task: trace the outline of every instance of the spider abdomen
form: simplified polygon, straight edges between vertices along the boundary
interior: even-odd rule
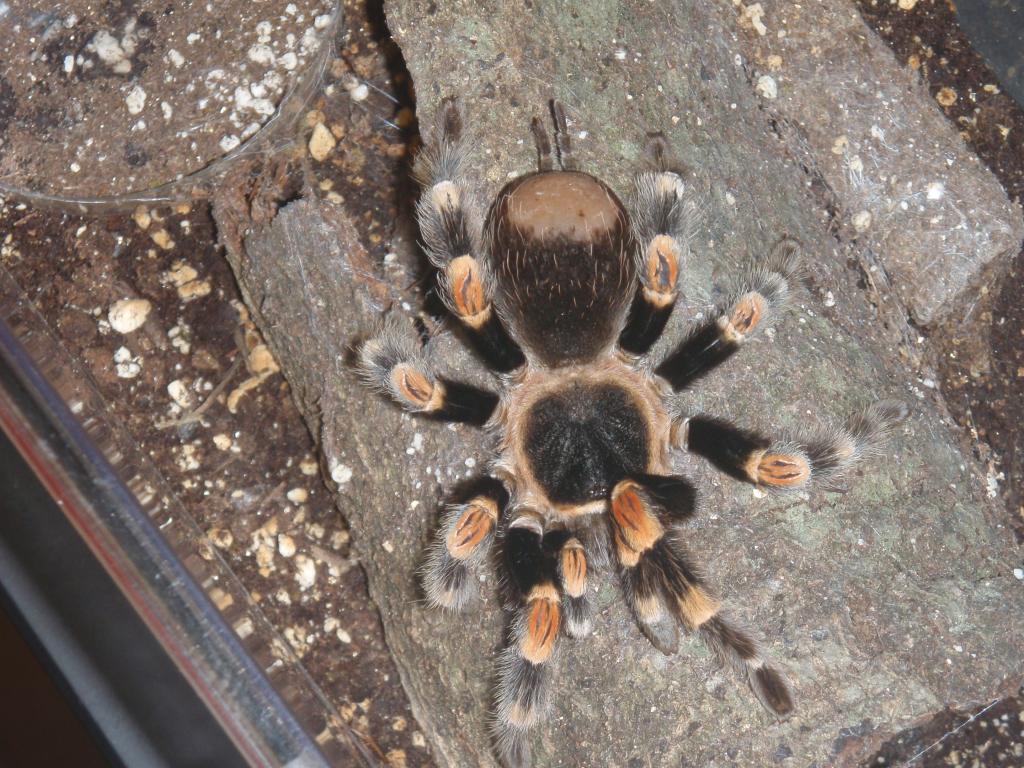
[[[591,360],[612,345],[621,330],[635,277],[628,215],[614,192],[595,176],[575,171],[545,171],[514,179],[499,195],[489,215],[488,231],[500,305],[521,340],[537,360],[550,367]]]
[[[537,400],[527,413],[524,434],[524,452],[534,478],[549,499],[557,505],[580,505],[606,498],[615,484],[627,476],[647,471],[651,435],[647,418],[631,392],[612,383],[592,383],[574,382]]]

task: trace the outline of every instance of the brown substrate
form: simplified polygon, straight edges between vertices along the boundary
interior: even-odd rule
[[[84,216],[75,216],[0,200],[0,265],[10,271],[68,351],[85,362],[113,414],[167,480],[207,538],[195,545],[200,554],[216,548],[339,715],[362,737],[370,752],[388,766],[428,766],[434,763],[412,713],[384,639],[378,612],[368,595],[363,571],[351,555],[347,528],[322,481],[313,443],[283,378],[249,318],[220,249],[208,207],[202,203],[166,208],[148,207]],[[391,70],[396,52],[359,4],[352,5],[337,58],[329,65],[322,93],[307,106],[296,144],[284,149],[306,172],[300,183],[345,201],[373,258],[384,261],[410,137],[396,126],[412,124],[407,82]],[[309,139],[317,123],[330,130],[334,146],[317,160],[310,156]]]

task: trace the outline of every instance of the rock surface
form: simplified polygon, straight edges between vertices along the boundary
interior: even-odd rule
[[[597,580],[595,634],[584,643],[564,642],[550,718],[536,731],[537,766],[763,765],[856,765],[881,738],[945,704],[983,700],[1022,674],[1020,655],[1024,591],[1012,575],[1014,556],[1008,535],[996,526],[976,465],[959,451],[931,393],[917,391],[901,359],[914,354],[893,344],[917,338],[908,327],[883,328],[872,302],[898,303],[884,280],[863,291],[859,255],[833,239],[808,177],[771,129],[736,47],[736,11],[727,3],[652,4],[633,1],[568,4],[417,3],[401,1],[388,5],[389,22],[417,85],[421,121],[426,127],[441,96],[458,93],[466,107],[482,188],[491,195],[512,174],[530,170],[534,161],[528,123],[552,96],[567,102],[578,159],[625,193],[647,130],[662,129],[703,181],[708,216],[694,246],[684,286],[688,304],[678,310],[666,343],[678,338],[685,322],[708,310],[740,263],[763,255],[784,231],[805,243],[808,279],[775,331],[681,399],[682,408],[704,410],[750,425],[796,431],[838,421],[879,396],[909,399],[914,413],[882,456],[866,462],[841,491],[762,498],[684,455],[678,467],[694,479],[704,500],[691,529],[691,544],[733,610],[763,632],[768,648],[792,676],[799,712],[783,723],[762,713],[749,692],[693,641],[670,659],[656,652],[635,629],[609,577]],[[487,440],[476,431],[414,420],[360,388],[343,362],[349,342],[374,328],[382,301],[402,294],[367,277],[358,233],[338,206],[306,198],[280,209],[220,200],[215,214],[240,283],[322,447],[325,472],[334,480],[412,703],[444,766],[492,765],[486,728],[491,667],[502,636],[502,619],[487,584],[481,608],[456,617],[429,611],[417,596],[415,570],[441,499],[487,462]],[[486,380],[477,363],[446,334],[433,344],[443,365],[466,378]]]
[[[812,5],[766,0],[754,26],[748,6],[738,7],[740,31],[737,41],[753,81],[774,83],[771,89],[760,89],[763,108],[774,118],[776,130],[798,158],[824,185],[818,194],[835,208],[838,236],[858,248],[874,250],[888,274],[899,297],[917,324],[931,324],[977,300],[978,290],[1002,274],[1018,250],[1024,231],[1019,209],[1010,203],[1003,189],[949,125],[917,73],[898,64],[889,48],[867,25],[849,0],[823,0]],[[971,98],[947,88],[937,94],[938,102]]]

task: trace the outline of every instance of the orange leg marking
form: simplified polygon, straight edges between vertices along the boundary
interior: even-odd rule
[[[580,597],[586,589],[586,581],[587,565],[585,555],[581,544],[575,539],[570,539],[561,550],[560,565],[563,590],[572,597]]]
[[[731,340],[739,341],[754,331],[763,319],[767,309],[765,298],[756,292],[749,292],[740,297],[733,308],[728,319],[726,335],[733,334]]]
[[[409,406],[416,410],[425,411],[436,411],[444,404],[444,388],[440,383],[432,380],[423,372],[408,364],[402,363],[394,367],[391,376],[391,381],[395,391]]]
[[[552,600],[546,592],[543,596],[532,596],[528,603],[529,611],[526,623],[526,632],[521,642],[520,650],[522,657],[534,664],[539,664],[548,660],[552,654],[560,625],[560,607],[557,601],[557,593],[551,585],[546,585],[554,594],[556,599]]]
[[[810,477],[811,469],[807,460],[802,456],[791,454],[765,453],[760,458],[757,464],[756,475],[756,483],[779,487],[797,487],[806,483]]]
[[[675,299],[680,260],[680,249],[675,239],[667,235],[661,234],[652,239],[647,249],[645,265],[646,284],[644,290],[646,298],[657,307],[667,306]]]
[[[497,504],[490,498],[481,496],[473,499],[467,503],[466,507],[447,537],[446,544],[448,550],[452,557],[458,560],[464,560],[470,556],[493,529],[498,516]]]
[[[449,263],[445,271],[455,309],[461,319],[473,328],[478,328],[490,317],[491,305],[487,298],[481,276],[480,266],[472,256],[464,255],[456,258]]]
[[[704,590],[701,586],[691,584],[683,594],[678,596],[678,604],[681,616],[686,626],[690,631],[700,626],[717,614],[720,608],[720,602]]]
[[[612,494],[611,508],[614,536],[620,562],[627,567],[632,567],[637,563],[641,554],[652,547],[664,535],[664,529],[639,493],[639,487],[634,481],[624,480],[617,484]]]

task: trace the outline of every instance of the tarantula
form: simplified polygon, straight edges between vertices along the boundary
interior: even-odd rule
[[[699,634],[722,661],[740,672],[764,707],[782,717],[794,709],[787,681],[748,631],[727,616],[687,549],[684,523],[696,512],[694,485],[672,471],[672,451],[689,450],[733,477],[769,489],[794,489],[841,472],[877,443],[905,413],[900,403],[876,403],[841,428],[802,442],[779,442],[706,415],[678,416],[670,398],[728,359],[777,315],[787,299],[798,265],[796,242],[786,239],[743,277],[734,296],[660,361],[647,356],[677,303],[679,277],[695,226],[696,200],[663,135],[653,133],[647,143],[653,168],[638,174],[628,210],[606,183],[576,168],[562,104],[551,102],[555,131],[554,152],[543,122],[534,117],[532,131],[539,157],[539,170],[510,181],[484,215],[470,176],[461,114],[452,98],[442,101],[435,144],[419,156],[414,170],[424,190],[416,210],[425,252],[437,270],[441,297],[502,385],[500,394],[436,375],[414,334],[393,323],[358,350],[363,378],[415,414],[487,427],[498,437],[498,454],[468,500],[447,506],[422,571],[424,593],[432,605],[461,611],[475,594],[474,573],[497,540],[497,565],[511,614],[508,643],[498,662],[493,723],[497,756],[512,768],[531,764],[527,732],[543,715],[560,632],[579,639],[591,630],[586,583],[596,566],[613,562],[626,600],[643,634],[666,655],[677,651],[680,629]]]

